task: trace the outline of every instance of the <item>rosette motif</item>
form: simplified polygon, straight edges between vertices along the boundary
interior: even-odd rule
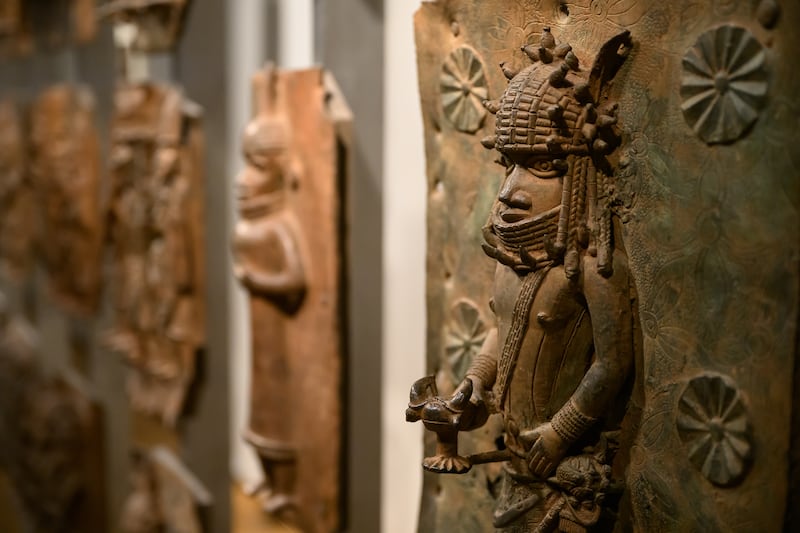
[[[740,481],[747,471],[751,457],[752,447],[748,417],[739,392],[729,378],[716,375],[703,375],[690,380],[679,401],[677,421],[678,432],[682,441],[686,445],[690,461],[713,484],[721,486],[730,486]]]
[[[757,119],[768,90],[767,74],[765,69],[766,53],[760,42],[747,30],[738,26],[724,25],[703,33],[683,57],[683,73],[681,83],[682,111],[687,122],[698,137],[709,144],[730,142],[740,138]]]
[[[473,304],[462,299],[454,305],[451,311],[451,319],[446,331],[446,353],[454,375],[458,381],[463,379],[473,359],[478,353],[488,333],[479,311]]]
[[[453,51],[444,62],[440,79],[441,99],[445,115],[457,130],[468,133],[474,133],[480,128],[486,115],[486,111],[481,102],[488,97],[488,86],[483,66],[473,49],[463,46]]]

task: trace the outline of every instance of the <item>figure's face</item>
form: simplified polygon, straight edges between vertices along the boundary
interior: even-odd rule
[[[287,151],[281,142],[274,141],[281,138],[283,131],[275,123],[257,118],[248,125],[245,131],[243,142],[243,151],[247,166],[237,179],[238,194],[240,202],[268,196],[276,196],[284,190],[286,168],[288,168]]]
[[[283,167],[282,156],[276,155],[273,157],[266,157],[261,160],[261,164],[258,166],[250,164],[244,169],[237,180],[237,185],[240,199],[245,200],[273,194],[282,191],[284,182],[283,175]]]
[[[510,160],[507,169],[507,176],[498,195],[498,201],[495,212],[495,222],[509,224],[523,221],[535,217],[552,209],[560,204],[562,199],[562,179],[566,169],[566,164],[549,156],[536,156],[521,160]]]

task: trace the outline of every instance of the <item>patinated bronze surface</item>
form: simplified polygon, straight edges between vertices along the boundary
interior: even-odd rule
[[[30,123],[30,173],[38,209],[40,233],[43,237],[39,242],[38,254],[48,274],[53,295],[67,310],[89,315],[96,310],[101,286],[101,255],[103,234],[99,150],[94,121],[94,98],[87,88],[69,85],[56,85],[44,91],[32,106]]]
[[[0,466],[8,474],[23,511],[26,530],[38,533],[73,533],[105,530],[102,429],[100,409],[80,383],[68,375],[54,376],[47,374],[40,366],[36,336],[30,325],[20,318],[9,313],[4,302],[0,302],[0,415],[0,428],[3,438]]]
[[[12,36],[18,31],[21,15],[20,16],[21,0],[3,0],[0,4],[0,39],[4,39]]]
[[[255,448],[264,470],[263,510],[310,532],[333,532],[340,528],[341,387],[346,328],[343,295],[343,200],[346,142],[340,132],[346,118],[337,114],[343,103],[319,69],[285,72],[268,67],[253,77],[254,117],[245,130],[242,147],[247,165],[235,181],[240,215],[234,238],[234,269],[237,277],[249,293],[252,334],[252,376],[249,426],[244,438]]]
[[[206,489],[169,449],[162,447],[156,447],[145,452],[137,453],[131,475],[131,492],[126,500],[121,514],[120,529],[123,533],[201,533],[205,530],[203,526],[203,511],[212,504],[210,495]]]
[[[0,54],[7,55],[18,50],[21,44],[20,40],[22,29],[22,0],[2,0],[0,3]]]
[[[798,293],[798,217],[800,152],[785,141],[799,119],[792,97],[800,87],[787,56],[800,43],[789,22],[800,20],[800,6],[783,2],[661,2],[637,0],[610,2],[529,0],[479,2],[452,0],[426,3],[417,14],[416,28],[429,183],[428,285],[429,369],[435,374],[414,384],[407,416],[431,429],[424,466],[430,472],[466,474],[462,476],[425,476],[421,531],[662,531],[779,530],[790,521],[790,414],[793,407]]]
[[[0,100],[0,236],[0,274],[12,281],[21,281],[30,274],[33,260],[36,219],[35,203],[26,161],[27,157],[23,123],[18,107],[11,98]]]
[[[101,16],[109,17],[115,25],[131,25],[134,30],[135,34],[131,44],[133,50],[144,52],[156,52],[169,50],[173,48],[179,39],[187,9],[192,0],[109,0],[103,4],[100,10]]]
[[[0,4],[0,51],[7,53],[30,53],[35,48],[50,48],[64,45],[68,43],[86,43],[95,37],[97,30],[97,18],[94,0],[3,0]]]
[[[132,368],[128,385],[132,406],[138,412],[152,415],[173,426],[181,412],[195,374],[196,356],[205,343],[204,249],[203,244],[203,185],[202,164],[203,144],[198,109],[185,99],[177,88],[153,84],[121,85],[115,93],[115,112],[112,125],[111,194],[108,211],[109,237],[112,249],[112,294],[115,325],[109,339],[111,346],[123,355]]]

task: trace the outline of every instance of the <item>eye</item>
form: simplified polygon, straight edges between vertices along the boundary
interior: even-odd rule
[[[561,176],[565,170],[559,161],[548,159],[540,159],[536,158],[528,161],[526,166],[534,175],[540,178],[551,178]]]

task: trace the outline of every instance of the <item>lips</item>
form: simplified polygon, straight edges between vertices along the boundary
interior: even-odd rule
[[[500,213],[500,218],[506,223],[515,223],[530,217],[530,215],[527,210],[513,209],[509,209]]]

